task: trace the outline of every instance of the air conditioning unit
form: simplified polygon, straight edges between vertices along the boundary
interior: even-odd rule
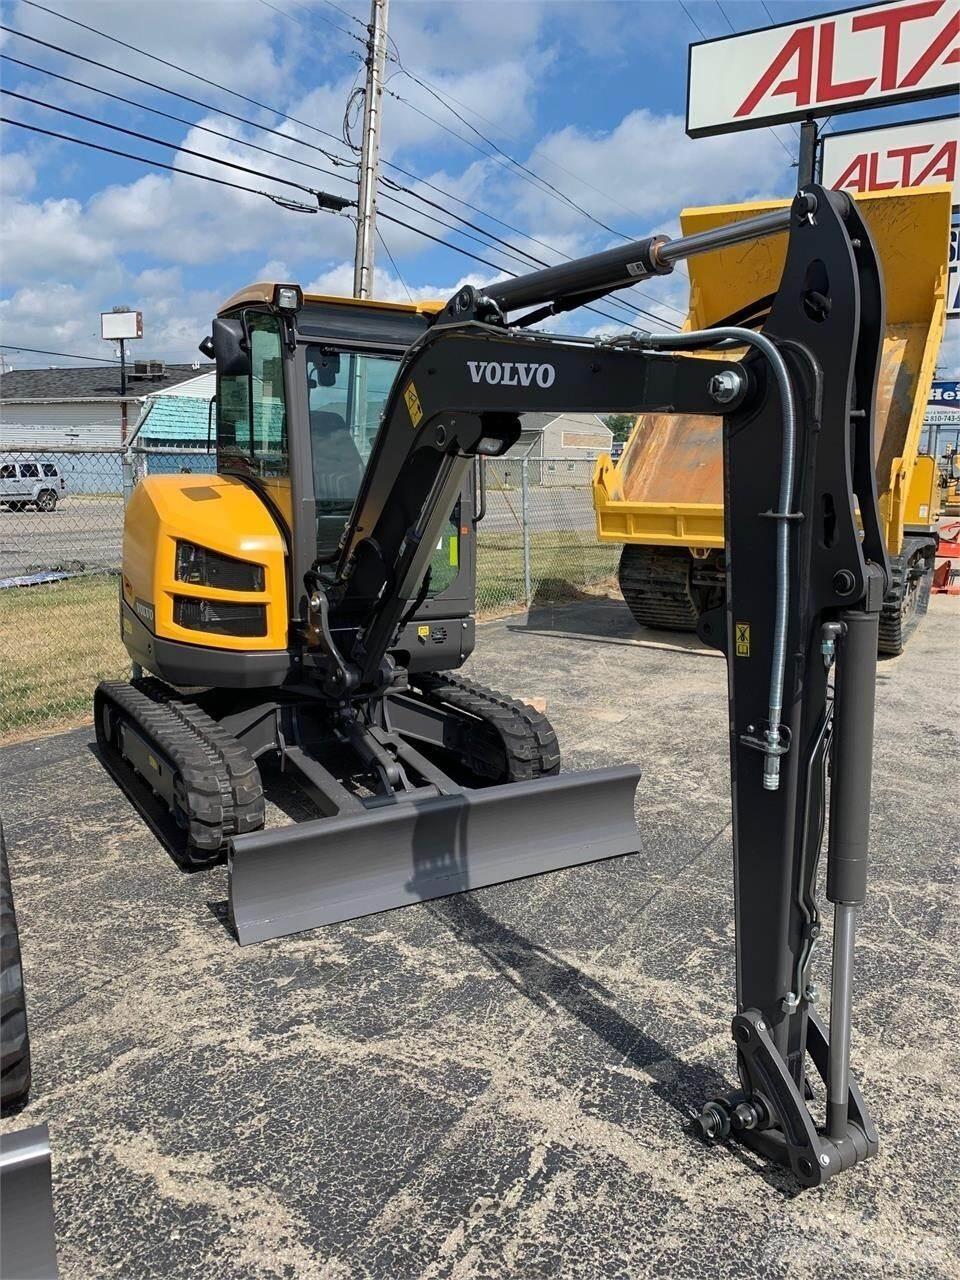
[[[137,360],[133,364],[129,377],[133,379],[151,379],[163,377],[165,373],[165,362],[157,360]]]

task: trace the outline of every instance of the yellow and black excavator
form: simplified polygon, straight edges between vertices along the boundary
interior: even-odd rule
[[[304,296],[295,284],[252,285],[227,302],[201,347],[216,358],[216,475],[149,476],[135,489],[126,512],[120,612],[123,638],[136,668],[134,680],[101,684],[94,705],[101,753],[131,795],[159,799],[177,819],[195,861],[227,854],[231,916],[241,944],[634,850],[636,765],[562,774],[554,730],[533,708],[456,675],[474,645],[475,528],[483,515],[482,459],[502,455],[518,437],[522,412],[683,413],[723,419],[726,605],[700,616],[700,637],[727,655],[735,873],[738,1090],[705,1103],[701,1123],[708,1138],[735,1136],[814,1186],[876,1151],[877,1135],[849,1069],[854,912],[865,896],[878,621],[890,574],[874,480],[873,421],[885,319],[881,272],[868,227],[848,197],[810,184],[785,208],[677,240],[659,236],[478,289],[465,285],[445,306],[412,308]],[[597,338],[548,335],[532,325],[714,249],[788,232],[782,276],[761,325]],[[816,892],[831,766],[826,892],[835,912],[830,1031],[816,1014],[810,961],[821,926]],[[259,761],[274,758],[297,780],[321,816],[266,829]],[[826,1084],[826,1115],[813,1115],[811,1067]]]

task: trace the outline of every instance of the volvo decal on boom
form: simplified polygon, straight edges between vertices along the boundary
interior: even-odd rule
[[[484,288],[463,287],[444,307],[420,308],[307,297],[294,285],[253,285],[224,307],[203,347],[217,359],[217,474],[145,478],[126,509],[121,610],[124,642],[143,676],[99,686],[94,713],[101,751],[133,797],[161,799],[181,825],[187,856],[201,862],[227,853],[231,915],[241,944],[628,852],[636,847],[636,764],[563,774],[555,732],[534,708],[455,674],[474,648],[475,527],[483,514],[482,458],[502,455],[519,436],[522,412],[683,413],[723,421],[726,607],[701,616],[700,635],[727,655],[732,776],[737,1002],[733,1025],[740,1085],[705,1103],[702,1124],[709,1137],[734,1136],[790,1168],[804,1185],[816,1185],[876,1151],[877,1135],[849,1069],[854,912],[865,896],[878,619],[890,572],[878,511],[873,462],[873,416],[884,323],[883,283],[869,230],[850,198],[810,185],[786,208],[676,241],[658,236]],[[594,339],[538,333],[533,322],[673,268],[683,258],[787,231],[783,274],[761,326]],[[820,926],[816,881],[826,825],[826,895],[835,908],[830,1029],[816,1015],[810,967]],[[298,781],[319,816],[283,826],[265,826],[261,763],[273,759]],[[810,1073],[825,1081],[826,1110],[815,1115]]]

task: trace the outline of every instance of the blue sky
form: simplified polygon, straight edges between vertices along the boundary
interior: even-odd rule
[[[683,205],[791,194],[797,133],[790,126],[692,142],[682,132],[689,41],[739,30],[786,21],[839,7],[829,0],[686,0],[687,15],[677,0],[391,0],[389,94],[385,99],[383,158],[495,215],[552,248],[490,223],[489,229],[546,260],[608,247],[617,236],[677,231],[676,214]],[[99,356],[113,353],[98,337],[98,312],[118,303],[144,311],[143,356],[191,360],[219,302],[253,277],[289,278],[331,292],[350,292],[353,229],[346,217],[289,213],[260,198],[8,127],[3,135],[0,308],[5,342]],[[49,7],[314,126],[306,129],[19,0],[0,4],[5,26],[200,100],[212,109],[185,102],[14,34],[0,33],[0,53],[181,116],[191,124],[164,119],[6,61],[0,63],[3,88],[313,186],[348,195],[350,183],[291,163],[297,158],[348,178],[351,173],[296,138],[353,161],[341,139],[345,104],[358,81],[367,0],[269,0],[136,0],[52,0]],[[490,280],[493,271],[384,220],[380,225],[403,280],[378,245],[377,293],[391,298],[448,295],[462,279]],[[4,116],[279,193],[284,188],[5,96]],[[631,297],[636,304],[675,321],[686,299],[680,274]],[[592,219],[495,158],[470,123],[585,210]],[[384,201],[381,209],[519,271],[504,257]],[[944,101],[859,114],[863,125],[935,114],[950,106]],[[225,111],[278,130],[281,138],[231,119]],[[428,81],[468,125],[406,73]],[[599,319],[579,312],[570,326],[589,330]],[[246,139],[278,153],[266,155],[241,145]],[[199,124],[228,134],[230,140],[197,130]],[[389,168],[383,171],[409,186],[419,185]],[[460,204],[449,208],[476,221]],[[851,115],[834,122],[852,128]]]

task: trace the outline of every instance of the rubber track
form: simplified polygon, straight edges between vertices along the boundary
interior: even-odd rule
[[[150,679],[131,683],[116,681],[101,683],[97,690],[95,720],[98,741],[114,758],[120,755],[116,742],[105,740],[101,703],[108,700],[120,714],[150,744],[180,781],[185,794],[185,814],[188,839],[188,858],[195,863],[215,859],[233,834],[263,826],[264,804],[258,769],[246,751],[197,707],[181,699],[163,683]]]
[[[5,845],[0,829],[0,1107],[4,1113],[18,1108],[28,1098],[31,1079],[31,1059],[18,931]]]
[[[878,652],[883,655],[896,656],[902,653],[909,637],[927,611],[934,565],[934,541],[930,539],[908,537],[904,541],[902,552],[891,558],[891,586],[883,601],[879,626]],[[910,564],[927,551],[928,561],[924,573],[926,580],[918,583],[912,607],[905,618],[902,611],[905,593],[909,584]]]
[[[414,676],[412,682],[429,701],[446,704],[479,720],[491,730],[489,735],[471,734],[469,757],[464,762],[472,772],[498,782],[529,780],[560,772],[560,754],[556,733],[546,717],[528,704],[460,676],[445,673]]]
[[[619,585],[625,601],[637,623],[654,628],[695,632],[699,615],[699,610],[691,588],[690,577],[691,558],[686,548],[666,548],[627,543],[622,550],[618,574]]]
[[[245,747],[197,705],[182,697],[158,679],[147,677],[132,682],[134,687],[143,692],[155,702],[168,708],[205,744],[215,749],[229,776],[232,804],[232,816],[227,819],[228,835],[240,834],[262,828],[265,818],[265,801],[259,768]]]

